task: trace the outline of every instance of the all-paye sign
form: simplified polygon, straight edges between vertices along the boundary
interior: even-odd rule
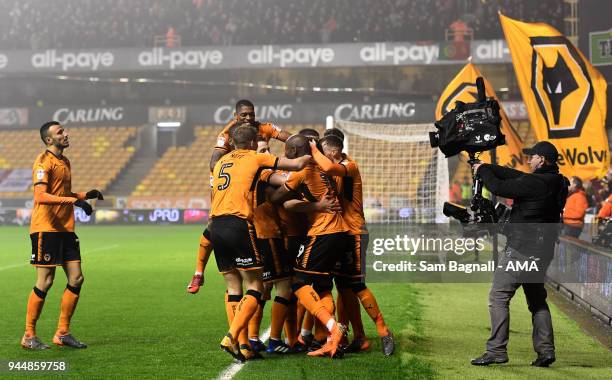
[[[188,47],[171,49],[163,48],[134,49],[130,48],[110,49],[59,50],[53,49],[32,51],[28,50],[4,51],[0,52],[0,73],[20,73],[43,72],[66,73],[140,71],[213,70],[218,69],[346,67],[381,66],[398,66],[461,63],[465,62],[440,50],[441,43],[387,42],[376,43],[348,43],[326,44],[195,47]],[[510,62],[507,46],[501,39],[488,41],[469,41],[470,53],[475,63],[493,63]]]

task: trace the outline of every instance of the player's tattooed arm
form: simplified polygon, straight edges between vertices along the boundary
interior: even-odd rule
[[[227,151],[226,150],[221,148],[215,147],[212,154],[210,162],[210,170],[213,171],[215,166],[217,162],[221,157],[227,153]]]

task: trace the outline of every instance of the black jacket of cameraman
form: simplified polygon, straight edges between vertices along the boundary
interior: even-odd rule
[[[567,179],[559,173],[559,167],[555,164],[546,165],[537,169],[532,173],[526,173],[512,169],[495,165],[483,164],[478,169],[477,173],[486,188],[496,195],[514,200],[509,220],[504,232],[508,238],[508,246],[520,251],[525,255],[551,258],[558,235],[558,229],[567,193]]]

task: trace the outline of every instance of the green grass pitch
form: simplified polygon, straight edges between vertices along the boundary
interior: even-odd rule
[[[228,355],[219,350],[218,343],[227,329],[223,303],[223,284],[212,259],[207,272],[205,286],[196,296],[188,295],[184,289],[193,272],[201,227],[165,226],[139,227],[79,227],[85,282],[71,328],[75,336],[89,344],[89,349],[79,351],[56,347],[44,352],[27,352],[19,346],[25,315],[26,300],[35,280],[34,270],[27,264],[30,248],[27,228],[0,227],[0,360],[66,360],[70,368],[65,378],[216,378],[231,362]],[[334,360],[294,355],[286,357],[276,356],[248,364],[234,377],[238,379],[433,379],[522,379],[527,378],[550,379],[567,378],[610,379],[612,354],[591,338],[582,333],[576,324],[552,306],[558,361],[549,369],[531,368],[528,363],[535,357],[531,347],[530,317],[520,290],[513,301],[508,364],[491,368],[480,368],[469,366],[469,359],[482,353],[488,333],[487,284],[370,284],[398,341],[397,354],[390,358],[382,355],[373,323],[363,314],[365,326],[374,344],[369,352]],[[57,273],[54,287],[50,290],[37,330],[42,340],[49,344],[59,316],[59,301],[66,281],[60,268]],[[269,306],[261,330],[269,325]]]

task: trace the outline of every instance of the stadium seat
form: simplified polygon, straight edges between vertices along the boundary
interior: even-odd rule
[[[69,132],[71,146],[65,151],[65,155],[70,159],[72,168],[72,188],[77,191],[84,191],[92,188],[96,188],[104,192],[130,160],[136,149],[132,146],[125,146],[127,142],[137,134],[138,127],[70,127]],[[19,144],[3,145],[0,149],[0,169],[26,169],[31,170],[34,160],[44,149],[37,129],[27,131],[0,131],[0,141],[19,141]],[[0,198],[28,198],[32,196],[32,189],[21,192],[0,192]]]
[[[201,197],[210,195],[209,178],[210,173],[209,166],[210,159],[220,128],[219,126],[209,125],[205,126],[195,126],[194,131],[194,139],[190,146],[170,147],[136,188],[133,192],[132,196],[188,196]],[[322,134],[324,130],[324,125],[283,125],[282,128],[293,134],[304,128],[314,128]],[[275,140],[271,140],[270,147],[273,154],[278,155],[284,155],[284,144]]]

